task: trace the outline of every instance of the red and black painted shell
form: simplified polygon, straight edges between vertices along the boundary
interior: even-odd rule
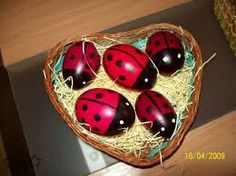
[[[75,113],[77,118],[79,122],[88,124],[92,132],[101,135],[113,135],[117,134],[122,133],[124,129],[132,126],[134,122],[135,118],[135,113],[133,108],[130,102],[122,95],[115,91],[107,89],[101,88],[94,88],[96,89],[91,89],[81,94],[77,100],[75,108]]]
[[[107,49],[104,54],[103,57],[103,65],[106,72],[110,78],[123,87],[137,90],[141,90],[150,89],[155,84],[157,77],[157,71],[154,66],[150,59],[145,53],[138,49],[130,45],[126,44],[117,44],[119,45],[114,45]]]
[[[172,106],[168,100],[161,94],[155,91],[152,91],[148,90],[150,91],[145,91],[139,95],[136,101],[135,107],[136,113],[138,117],[141,122],[145,122],[149,121],[152,122],[152,125],[148,123],[146,126],[149,129],[155,134],[159,132],[159,135],[163,137],[164,138],[169,139],[172,135],[175,129],[176,122],[177,120],[177,116]]]
[[[159,31],[161,32],[154,33],[149,39],[146,46],[146,52],[150,57],[153,61],[161,74],[166,75],[170,75],[181,68],[183,66],[185,58],[184,55],[184,49],[180,39],[176,37],[173,33],[166,31]]]
[[[89,83],[94,79],[98,70],[100,66],[100,56],[96,48],[92,42],[83,41],[79,41],[72,45],[68,50],[65,55],[65,56],[62,67],[63,78],[66,80],[66,84],[70,87],[71,87],[72,81],[67,79],[69,78],[67,77],[72,77],[73,79],[73,89],[79,89],[85,86]]]

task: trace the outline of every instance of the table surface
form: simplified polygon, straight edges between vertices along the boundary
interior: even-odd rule
[[[220,176],[225,175],[230,176],[236,175],[236,171],[235,167],[236,165],[235,148],[231,146],[235,146],[236,132],[236,127],[235,129],[236,121],[235,122],[236,114],[236,110],[230,113],[219,118],[196,129],[189,132],[185,138],[183,143],[175,154],[165,161],[164,160],[163,166],[159,165],[151,168],[145,169],[136,168],[121,162],[113,165],[107,168],[90,175],[91,176],[107,176],[112,175],[117,176],[130,175],[134,175],[138,176],[143,175],[153,176],[160,175],[177,175],[175,176],[182,175],[182,176],[187,175],[195,176],[202,175],[208,175]],[[186,155],[192,155],[189,153],[196,154],[194,159],[186,159]],[[209,157],[212,153],[219,156],[219,158],[214,158]],[[208,159],[203,159],[202,155],[206,155],[209,154]],[[219,159],[221,154],[226,156],[224,159]]]
[[[83,2],[78,6],[75,0],[69,2],[61,0],[57,1],[46,1],[38,0],[33,2],[25,0],[18,4],[15,0],[2,0],[0,8],[1,12],[0,17],[1,22],[0,27],[1,36],[0,37],[0,45],[2,50],[4,62],[7,66],[25,58],[46,50],[63,38],[75,35],[100,31],[117,24],[135,19],[157,11],[166,8],[185,2],[184,0],[176,0],[161,1],[150,0],[137,2],[133,0],[128,1],[109,1],[103,0]],[[182,145],[174,155],[165,161],[163,167],[159,165],[148,169],[142,169],[136,168],[121,162],[93,174],[93,176],[104,175],[156,175],[160,172],[160,175],[200,175],[236,175],[236,169],[235,171],[236,161],[234,147],[236,136],[236,130],[235,126],[236,110],[193,130],[188,133]],[[222,152],[226,155],[224,159],[207,159],[203,161],[201,158],[190,159],[186,159],[186,154],[189,154],[190,152],[198,154],[206,154],[210,152]],[[112,8],[112,15],[103,12]],[[82,23],[85,17],[90,22]],[[62,26],[71,26],[69,30]],[[152,5],[158,2],[158,6]],[[122,13],[120,13],[120,9],[122,7]],[[216,110],[212,106],[212,111]],[[142,6],[142,11],[139,10]],[[89,13],[86,11],[90,9]],[[98,16],[100,18],[93,18]],[[50,10],[54,7],[53,11]],[[119,27],[115,29],[119,30]],[[33,6],[36,8],[31,8]]]
[[[2,51],[3,59],[6,66],[49,49],[59,41],[72,36],[89,34],[100,31],[125,22],[171,7],[175,6],[190,0],[147,0],[143,1],[131,0],[115,0],[117,1],[101,0],[92,1],[72,0],[68,1],[64,0],[51,0],[47,1],[43,0],[23,0],[19,1],[13,0],[1,0],[0,5],[0,47]]]

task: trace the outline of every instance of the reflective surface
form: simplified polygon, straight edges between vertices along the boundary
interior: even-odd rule
[[[153,91],[144,91],[144,92],[140,94],[136,101],[135,108],[138,117],[141,122],[149,122],[147,121],[151,122],[145,126],[152,131],[154,134],[159,133],[159,135],[167,139],[171,137],[174,131],[176,122],[176,114],[172,106],[169,102],[164,96],[157,92]]]
[[[87,129],[92,131],[94,133],[101,135],[111,135],[118,134],[123,132],[124,128],[130,127],[134,124],[135,115],[134,110],[130,102],[123,96],[117,92],[108,89],[100,88],[94,88],[96,89],[91,89],[82,94],[78,99],[76,103],[75,112],[77,118],[80,123],[88,125],[84,125]]]
[[[120,45],[115,45],[107,49],[103,57],[103,65],[106,72],[110,78],[123,87],[138,90],[142,90],[149,89],[155,84],[157,76],[157,72],[149,57],[143,52],[140,50],[130,45],[124,44],[118,44]]]
[[[66,52],[64,60],[62,69],[63,71],[63,77],[65,81],[66,79],[66,84],[74,89],[79,89],[85,86],[90,83],[92,79],[94,79],[98,70],[100,66],[100,57],[93,43],[90,42],[80,41],[70,47],[68,51]]]
[[[182,45],[181,40],[178,38],[172,33],[165,31],[166,32],[162,31],[154,34],[150,37],[147,43],[146,50],[147,53],[153,61],[157,67],[161,75],[170,75],[172,74],[178,70],[183,66],[185,58],[184,57],[184,49]]]

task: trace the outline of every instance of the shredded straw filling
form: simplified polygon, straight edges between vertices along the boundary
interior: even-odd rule
[[[133,154],[140,158],[151,157],[160,152],[169,142],[164,140],[162,137],[157,134],[152,133],[144,127],[144,124],[150,122],[141,123],[136,116],[135,124],[129,129],[121,129],[125,131],[122,135],[112,136],[98,136],[82,127],[90,125],[81,123],[76,119],[75,112],[75,104],[78,97],[84,92],[93,88],[105,88],[117,91],[126,97],[131,103],[134,106],[136,99],[140,92],[132,91],[121,87],[108,77],[102,66],[100,68],[94,80],[87,86],[79,90],[73,90],[66,85],[62,75],[62,65],[65,53],[62,51],[52,69],[53,72],[52,77],[54,89],[58,99],[66,110],[75,123],[79,126],[82,132],[97,140],[129,154]],[[176,128],[171,138],[175,136],[181,126],[183,119],[185,118],[188,111],[188,107],[191,103],[191,96],[194,91],[194,74],[195,62],[191,52],[191,48],[187,48],[185,44],[183,43],[185,50],[185,62],[183,68],[176,72],[170,77],[166,77],[158,75],[157,81],[152,90],[159,92],[169,100],[176,112],[177,116]],[[96,43],[92,41],[96,47],[101,57],[101,59],[106,49],[113,45],[121,42],[114,40],[106,39],[109,41],[105,43]],[[145,38],[131,44],[144,52],[146,46],[147,38]],[[73,83],[72,77],[68,77]],[[88,39],[84,38],[83,40],[89,41]]]

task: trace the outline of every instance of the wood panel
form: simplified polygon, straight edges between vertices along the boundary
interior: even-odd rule
[[[118,0],[114,1],[104,0],[86,0],[72,0],[68,1],[64,0],[17,0],[1,0],[0,5],[0,34],[1,32],[0,41],[0,48],[1,46],[5,65],[8,65],[46,50],[50,48],[59,41],[67,37],[88,34],[100,31],[105,29],[155,12],[186,2],[190,0],[147,0],[143,1],[131,0]]]
[[[175,154],[164,162],[163,167],[160,165],[151,168],[145,169],[136,168],[121,162],[102,170],[90,175],[91,176],[107,176],[112,175],[116,176],[131,175],[139,176],[144,175],[152,176],[161,175],[172,175],[179,176],[188,175],[195,176],[200,175],[217,176],[228,175],[226,176],[236,175],[236,157],[235,153],[236,135],[236,120],[235,122],[236,114],[236,110],[207,124],[192,131],[188,133],[183,143]],[[204,160],[202,155],[210,152],[222,153],[226,155],[224,159],[209,159],[210,153],[207,159]],[[189,152],[196,153],[195,159],[186,159],[186,153],[189,154]]]

